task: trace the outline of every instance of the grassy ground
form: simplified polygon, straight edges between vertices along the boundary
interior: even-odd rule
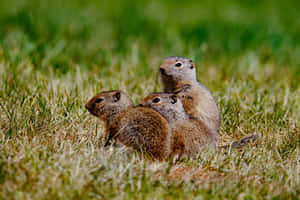
[[[242,1],[233,0],[223,1],[150,1],[81,1],[61,0],[41,1],[10,0],[1,2],[0,11],[0,199],[185,199],[299,199],[300,190],[300,19],[299,15],[300,5],[298,1],[287,0],[283,2],[267,0],[261,1],[252,0]],[[88,99],[99,91],[115,89],[122,89],[129,93],[136,103],[151,92],[161,90],[157,72],[162,59],[172,55],[186,56],[195,60],[200,81],[212,91],[218,102],[223,119],[219,144],[229,143],[254,132],[262,134],[256,147],[250,146],[241,151],[234,150],[227,152],[203,152],[197,160],[184,161],[174,166],[167,163],[153,163],[143,160],[121,148],[103,148],[104,132],[103,124],[89,114],[83,106]]]

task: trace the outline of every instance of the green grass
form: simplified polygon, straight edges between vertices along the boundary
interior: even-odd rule
[[[11,0],[1,2],[0,11],[0,199],[188,199],[299,199],[300,193],[300,21],[299,13],[300,5],[298,1],[287,0],[283,2],[267,0],[191,1],[158,0],[152,1],[98,1],[60,0],[42,1]],[[164,58],[172,55],[186,56],[195,60],[200,81],[212,91],[218,102],[222,117],[222,123],[219,144],[229,143],[251,133],[260,133],[261,137],[256,147],[250,146],[241,151],[233,150],[226,152],[202,152],[198,160],[187,160],[173,166],[168,163],[154,163],[144,160],[122,148],[104,148],[104,126],[84,109],[85,102],[99,91],[121,89],[129,93],[136,103],[149,94],[162,88],[158,78],[158,67]]]

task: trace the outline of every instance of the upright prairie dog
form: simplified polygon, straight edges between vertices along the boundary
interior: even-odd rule
[[[219,133],[220,121],[220,115],[218,107],[214,98],[208,89],[204,86],[199,83],[197,79],[196,71],[195,66],[192,60],[186,58],[174,56],[173,57],[169,57],[164,60],[160,67],[160,73],[164,89],[164,92],[177,94],[180,98],[183,104],[185,110],[188,115],[201,121],[206,124],[208,128],[212,131],[215,138],[217,138]]]
[[[171,153],[174,154],[176,159],[180,157],[184,154],[190,157],[194,158],[198,155],[201,150],[205,149],[209,146],[215,148],[216,146],[216,141],[211,130],[202,122],[187,115],[184,109],[183,105],[181,101],[175,94],[167,93],[155,93],[150,95],[141,101],[140,105],[145,107],[149,107],[159,112],[162,116],[166,118],[169,124],[172,131],[171,144]]]
[[[135,107],[128,95],[121,91],[108,91],[106,92],[102,92],[91,98],[85,106],[91,114],[99,118],[105,122],[106,130],[108,133],[108,140],[105,145],[113,138],[128,147],[130,147],[142,153],[146,152],[151,158],[162,161],[168,157],[170,150],[170,129],[167,120],[164,118],[157,112],[152,109],[143,107]]]

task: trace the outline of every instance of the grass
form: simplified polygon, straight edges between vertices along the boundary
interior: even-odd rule
[[[300,191],[300,62],[299,1],[287,0],[283,3],[269,0],[257,1],[177,1],[115,1],[111,3],[103,1],[38,1],[1,1],[0,17],[0,199],[246,199],[299,199]],[[226,152],[202,152],[197,160],[187,160],[173,166],[167,162],[157,163],[139,159],[134,153],[129,153],[123,148],[103,148],[104,136],[104,125],[89,114],[83,106],[90,97],[102,90],[121,89],[129,93],[136,103],[151,92],[161,90],[157,72],[162,59],[172,55],[186,56],[195,60],[200,81],[212,91],[218,102],[222,117],[220,144],[229,143],[254,132],[262,134],[256,147],[250,146],[241,151],[233,150]]]

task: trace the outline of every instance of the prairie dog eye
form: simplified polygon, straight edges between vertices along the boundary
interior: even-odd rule
[[[99,98],[95,100],[95,103],[100,103],[104,101],[104,99],[103,98]]]
[[[157,103],[160,102],[160,98],[156,98],[152,100],[153,103]]]
[[[182,66],[182,63],[180,62],[178,62],[174,65],[177,67],[178,67]]]

